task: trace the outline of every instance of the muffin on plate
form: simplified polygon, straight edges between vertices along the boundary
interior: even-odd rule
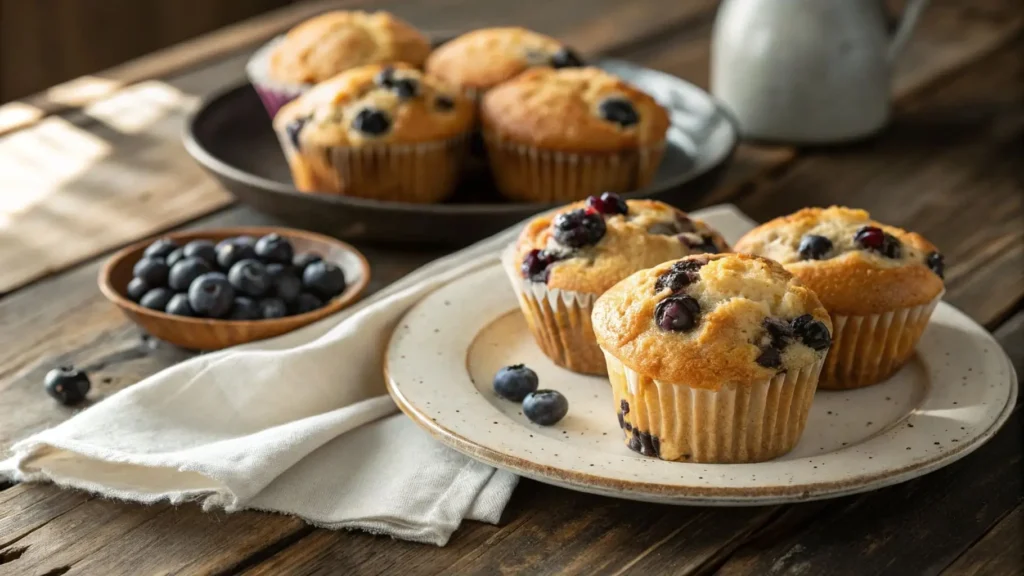
[[[256,52],[247,65],[247,74],[272,118],[283,105],[316,84],[349,69],[370,64],[406,63],[420,68],[430,52],[430,41],[412,26],[386,12],[332,11],[312,18],[291,29],[288,33],[273,40]]]
[[[461,164],[466,154],[468,136],[474,126],[474,106],[470,100],[408,65],[369,65],[350,70],[320,84],[285,106],[274,119],[274,127],[290,165],[296,187],[301,191],[329,193],[390,201],[428,203],[440,201],[452,192],[457,183]]]
[[[830,343],[831,323],[827,312],[813,292],[802,285],[778,263],[764,258],[739,254],[704,254],[666,263],[635,273],[614,286],[595,302],[592,321],[597,340],[606,358],[616,409],[627,445],[635,451],[666,460],[709,463],[761,462],[785,454],[795,446],[805,426],[818,380]]]
[[[529,68],[543,66],[558,68],[583,66],[583,62],[573,50],[554,38],[519,27],[504,27],[480,29],[467,33],[443,44],[433,51],[427,59],[425,67],[427,72],[463,90],[469,95],[475,97],[495,86],[512,78]]]
[[[482,132],[497,187],[504,196],[517,201],[554,203],[575,201],[604,191],[627,192],[645,187],[652,179],[662,158],[670,116],[652,97],[616,77],[596,68],[533,68],[487,92],[481,103]]]
[[[720,235],[705,224],[664,203],[647,200],[623,200],[615,194],[606,193],[534,219],[526,225],[518,240],[503,254],[503,262],[531,331],[539,347],[558,365],[581,373],[602,374],[606,372],[605,361],[594,337],[591,321],[593,303],[605,290],[635,271],[690,254],[726,251],[730,248]]]
[[[870,385],[886,379],[907,362],[943,293],[944,260],[936,247],[919,235],[873,221],[866,211],[834,206],[826,209],[807,208],[764,224],[746,234],[736,245],[736,251],[764,256],[780,262],[809,288],[815,291],[830,314],[835,330],[834,342],[821,378],[821,389],[848,389]]]

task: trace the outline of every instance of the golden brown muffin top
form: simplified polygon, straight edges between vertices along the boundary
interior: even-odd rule
[[[404,62],[420,68],[430,52],[429,40],[409,24],[386,12],[333,11],[309,19],[290,30],[274,48],[269,57],[269,77],[275,81],[298,84],[310,84],[323,81],[341,72],[362,65]]]
[[[764,224],[746,234],[735,246],[736,251],[764,256],[778,261],[816,293],[830,312],[848,315],[867,315],[926,304],[943,292],[944,260],[935,246],[917,234],[871,220],[867,211],[834,206],[827,209],[807,208]]]
[[[498,84],[514,77],[529,68],[539,66],[561,67],[583,65],[578,56],[556,39],[519,27],[478,29],[460,36],[440,46],[430,54],[425,65],[427,72],[444,80],[450,84],[472,92],[483,92]]]
[[[442,140],[468,133],[474,124],[474,107],[472,101],[418,70],[404,64],[389,65],[369,65],[349,70],[316,86],[281,109],[274,120],[275,129],[282,134],[287,134],[293,145],[338,146],[342,145],[353,146],[382,143],[418,143]]]
[[[482,99],[481,114],[485,133],[540,148],[582,152],[612,152],[664,144],[669,124],[669,114],[652,97],[620,79],[597,68],[533,68],[487,92]]]
[[[773,377],[783,370],[801,370],[823,359],[831,342],[832,321],[816,295],[774,261],[745,254],[694,255],[635,273],[608,290],[596,301],[591,321],[600,347],[635,371],[660,382],[716,390],[725,387],[748,385]]]
[[[691,254],[728,251],[729,247],[721,235],[699,220],[690,218],[686,213],[661,202],[649,200],[623,200],[615,194],[605,194],[566,206],[557,212],[538,217],[528,223],[514,246],[515,263],[526,281],[545,282],[549,288],[599,295],[623,278],[638,270]]]

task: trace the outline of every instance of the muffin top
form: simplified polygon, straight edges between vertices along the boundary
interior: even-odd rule
[[[735,251],[764,256],[780,262],[806,285],[813,290],[831,312],[850,315],[866,315],[926,304],[943,292],[944,259],[936,247],[919,235],[873,221],[866,211],[834,206],[826,209],[806,208],[793,214],[770,221],[747,233],[736,245]]]
[[[404,62],[417,67],[422,66],[430,51],[429,40],[409,24],[386,12],[332,11],[312,18],[291,29],[274,48],[269,57],[268,72],[271,78],[279,82],[306,84],[318,83],[348,69],[368,64]]]
[[[554,38],[519,27],[479,29],[460,36],[438,47],[428,58],[426,64],[427,71],[453,85],[471,91],[485,91],[498,84],[512,78],[531,67],[546,66],[557,68],[583,66],[582,61],[576,53]]]
[[[596,68],[533,68],[487,92],[483,97],[481,112],[484,130],[500,137],[541,148],[583,152],[609,152],[660,145],[664,142],[669,125],[668,112],[650,96],[614,76]]]
[[[544,283],[551,288],[599,295],[623,278],[638,270],[691,254],[728,251],[729,247],[721,236],[701,221],[690,218],[686,213],[661,202],[649,200],[622,200],[617,194],[605,193],[599,197],[591,196],[585,201],[572,204],[554,213],[537,217],[527,224],[514,247],[514,261],[526,281]]]
[[[466,133],[473,127],[475,108],[469,99],[443,86],[436,80],[405,64],[369,65],[349,70],[316,86],[282,108],[273,121],[279,133],[287,135],[293,146],[312,145],[324,146],[341,145],[356,146],[369,143],[414,143],[440,140]]]
[[[801,370],[824,358],[830,345],[832,325],[827,312],[815,294],[799,282],[779,264],[765,258],[742,254],[702,254],[664,263],[632,275],[615,285],[596,301],[592,317],[594,332],[601,347],[633,370],[661,382],[717,390],[724,386],[747,385],[772,377],[783,371]]]

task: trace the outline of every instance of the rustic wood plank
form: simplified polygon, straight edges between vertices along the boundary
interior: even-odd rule
[[[981,576],[998,574],[1013,575],[1024,573],[1024,524],[1024,506],[1019,506],[1006,516],[991,530],[942,573],[948,576]]]
[[[66,490],[51,485],[35,488],[18,484],[0,495],[0,553],[11,548],[13,543],[57,517],[79,506],[89,500],[89,496],[81,492]]]

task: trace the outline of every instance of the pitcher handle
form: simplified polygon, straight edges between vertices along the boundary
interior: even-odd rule
[[[889,44],[887,56],[889,63],[892,64],[902,51],[912,34],[918,20],[927,5],[929,0],[910,0],[898,22]]]

